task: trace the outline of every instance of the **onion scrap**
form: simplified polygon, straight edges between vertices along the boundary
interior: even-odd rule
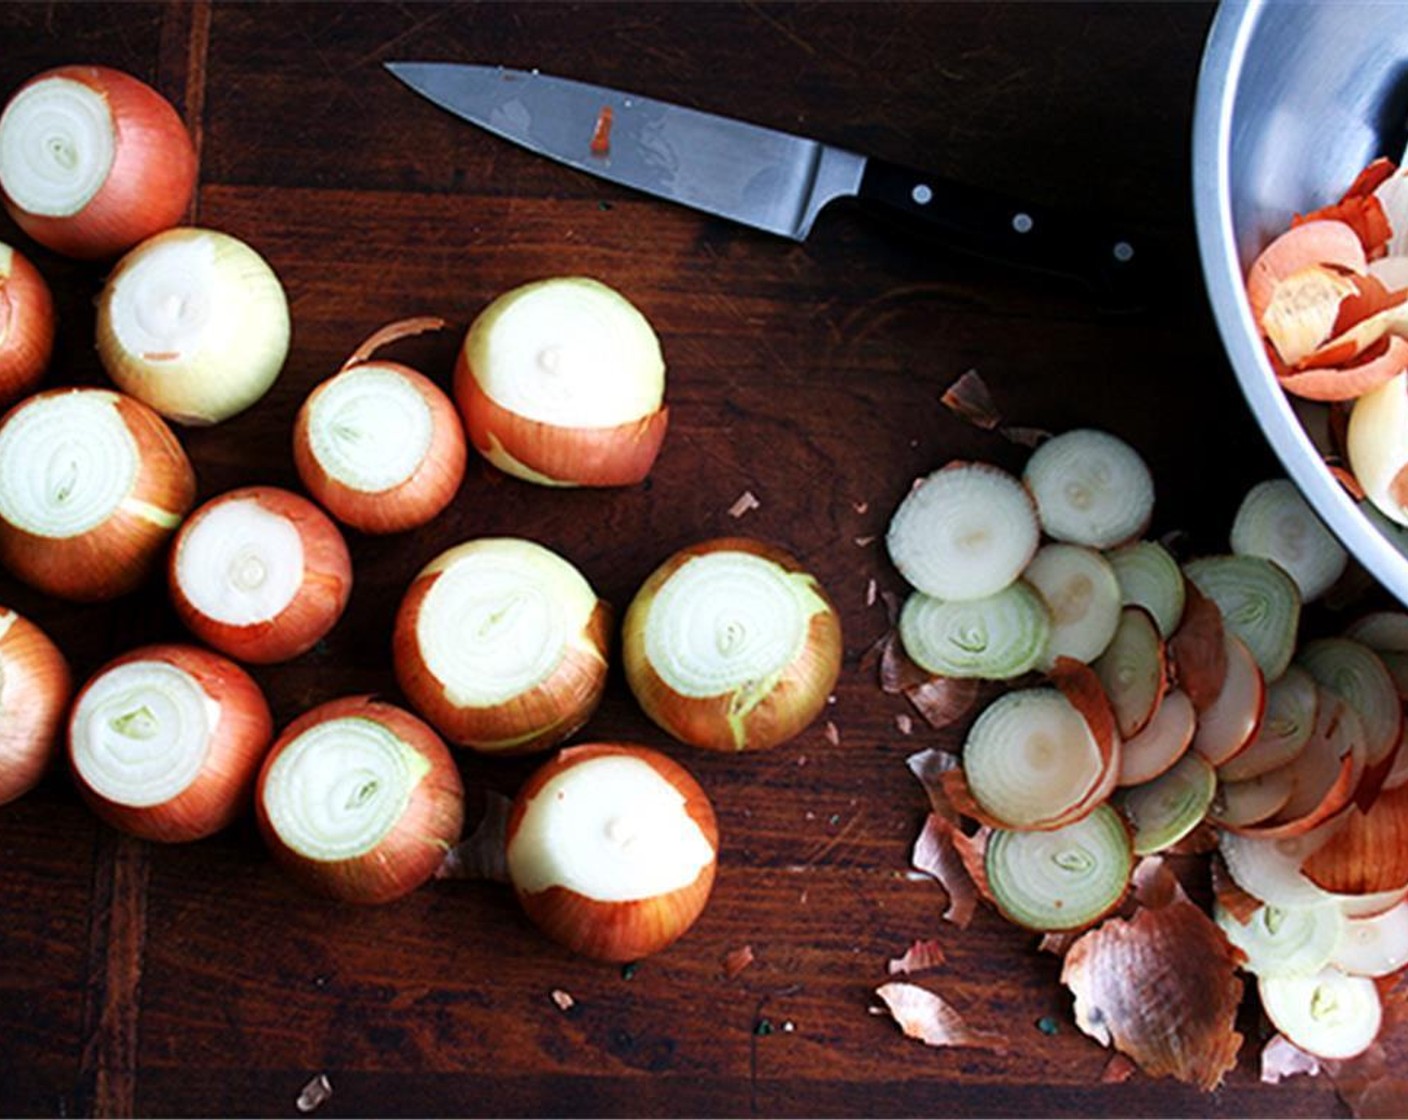
[[[917,1039],[926,1045],[938,1047],[947,1046],[978,1048],[1002,1054],[1009,1052],[1010,1044],[1005,1037],[997,1033],[968,1027],[963,1018],[941,997],[919,986],[905,982],[889,982],[877,988],[875,992],[906,1036]]]

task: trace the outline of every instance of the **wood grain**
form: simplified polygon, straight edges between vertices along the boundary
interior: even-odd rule
[[[1235,388],[1200,288],[1188,188],[1192,102],[1208,4],[500,3],[190,4],[0,5],[0,94],[43,67],[78,60],[118,65],[157,85],[183,112],[200,146],[202,174],[192,220],[248,240],[284,279],[293,315],[293,345],[282,377],[254,409],[215,428],[182,431],[204,498],[247,483],[299,486],[289,451],[293,418],[305,395],[379,325],[412,314],[442,315],[451,327],[391,351],[445,386],[464,327],[492,297],[527,279],[592,274],[626,293],[656,325],[668,361],[672,430],[648,482],[611,492],[543,491],[473,461],[458,499],[432,526],[384,540],[349,533],[357,578],[347,616],[319,647],[287,665],[254,668],[281,726],[317,702],[357,691],[398,697],[388,651],[396,605],[414,573],[442,550],[477,535],[526,535],[564,553],[621,613],[648,572],[679,546],[739,532],[775,540],[810,565],[842,610],[847,663],[825,717],[791,743],[752,757],[719,756],[674,745],[634,706],[618,667],[584,738],[635,740],[673,754],[714,798],[724,844],[715,898],[694,931],[632,974],[574,959],[536,935],[503,887],[438,881],[393,906],[363,910],[308,898],[277,873],[249,821],[196,845],[154,846],[112,835],[83,810],[62,769],[0,818],[0,1115],[288,1115],[307,1080],[325,1072],[335,1091],[319,1115],[1326,1115],[1340,1106],[1320,1082],[1257,1083],[1255,1018],[1241,1065],[1216,1095],[1142,1078],[1099,1084],[1108,1054],[1075,1030],[1054,960],[988,912],[964,932],[943,923],[939,888],[906,870],[926,801],[903,764],[907,753],[956,739],[896,723],[907,703],[881,693],[862,656],[888,625],[881,593],[904,590],[878,539],[911,480],[956,457],[1021,466],[1023,449],[965,425],[938,403],[946,385],[976,367],[1015,424],[1109,427],[1143,451],[1158,480],[1156,533],[1181,532],[1191,552],[1219,550],[1241,493],[1276,468]],[[824,214],[810,240],[797,245],[634,195],[479,134],[401,88],[380,63],[418,57],[535,66],[781,127],[1048,203],[1126,214],[1163,246],[1168,265],[1147,311],[1115,316],[1066,282],[1018,274],[914,240],[844,205]],[[890,960],[920,936],[940,939],[949,963],[920,979],[980,1026],[1009,1034],[1012,1054],[926,1050],[866,1010]],[[158,584],[109,607],[74,608],[0,577],[0,601],[34,617],[70,655],[80,678],[138,642],[183,637]],[[64,325],[50,383],[101,383],[90,306],[105,273],[29,246],[3,217],[0,238],[20,245],[52,280]],[[535,764],[458,756],[475,811],[487,789],[512,795]],[[746,944],[757,959],[732,979],[721,961]],[[738,519],[728,509],[747,490],[759,504]]]

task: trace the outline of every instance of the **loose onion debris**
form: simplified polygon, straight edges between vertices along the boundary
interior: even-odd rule
[[[926,989],[907,982],[892,981],[877,988],[875,993],[906,1036],[916,1039],[929,1046],[940,1047],[948,1046],[974,1048],[1001,1053],[1007,1053],[1011,1046],[1006,1037],[998,1033],[969,1027],[961,1015],[941,997]]]
[[[1408,681],[1408,614],[1377,611],[1338,636],[1299,644],[1301,605],[1334,583],[1341,564],[1305,506],[1283,485],[1262,484],[1242,503],[1232,551],[1179,564],[1161,543],[1070,532],[1076,542],[1039,542],[1032,555],[1062,558],[1057,579],[1026,563],[1003,584],[957,600],[972,621],[947,640],[978,648],[989,636],[985,600],[1029,583],[1043,593],[1054,624],[1037,672],[1010,673],[1000,657],[972,669],[925,646],[916,622],[941,606],[932,590],[917,588],[898,627],[876,644],[885,691],[940,696],[940,727],[967,724],[961,755],[923,751],[908,760],[930,799],[911,865],[940,882],[949,898],[945,919],[967,925],[981,901],[1043,936],[1043,946],[1065,957],[1063,980],[1075,996],[1077,1024],[1154,1076],[1170,1075],[1210,1091],[1235,1063],[1242,1039],[1232,1025],[1244,990],[1238,967],[1259,977],[1262,1002],[1288,1042],[1330,1066],[1373,1045],[1388,1022],[1382,992],[1408,971],[1408,766],[1403,762]],[[1213,851],[1217,924],[1192,903],[1154,853],[1197,854]],[[995,469],[968,463],[933,475],[905,496],[890,531],[903,542],[928,517],[920,502],[936,478]],[[1063,621],[1097,601],[1103,621],[1077,643],[1058,643]],[[925,577],[924,561],[891,547],[901,575]],[[1094,502],[1082,472],[1060,494]],[[1141,499],[1123,525],[1147,527],[1150,512]],[[1138,470],[1119,469],[1139,495],[1153,494]],[[937,1012],[921,997],[917,1020],[931,1025]]]

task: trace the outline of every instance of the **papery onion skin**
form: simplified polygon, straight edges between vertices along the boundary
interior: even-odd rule
[[[51,292],[42,275],[26,257],[0,242],[0,407],[5,407],[36,389],[49,365],[55,337],[55,310]]]
[[[412,581],[398,611],[393,632],[393,662],[398,684],[412,706],[451,743],[496,755],[515,755],[541,752],[565,740],[586,723],[601,702],[607,677],[609,649],[614,618],[610,604],[599,598],[578,641],[570,641],[560,661],[545,679],[506,702],[482,706],[457,704],[447,693],[446,687],[429,668],[417,635],[418,619],[425,599],[442,572],[432,563]]]
[[[196,477],[190,461],[174,433],[156,413],[131,397],[101,389],[63,388],[36,394],[14,406],[0,422],[0,428],[19,411],[40,400],[68,393],[97,393],[110,400],[135,440],[140,467],[131,492],[110,518],[92,529],[70,537],[47,537],[31,533],[0,517],[0,565],[31,586],[61,598],[83,602],[108,600],[129,593],[141,585],[160,562],[162,549],[196,499]]]
[[[702,913],[711,892],[717,869],[717,855],[691,883],[677,890],[649,898],[622,902],[601,901],[557,885],[535,893],[514,888],[527,915],[546,935],[582,956],[609,962],[632,962],[659,952],[683,935]],[[516,797],[510,812],[507,832],[511,846],[532,800],[552,779],[585,762],[611,756],[626,756],[646,762],[684,797],[684,810],[717,854],[719,837],[715,814],[710,800],[689,771],[659,752],[623,743],[590,743],[564,749],[532,775]]]
[[[226,828],[247,810],[255,778],[273,734],[272,715],[261,688],[246,672],[229,659],[199,647],[177,644],[160,644],[137,648],[103,665],[76,695],[68,726],[69,765],[80,794],[98,818],[118,830],[152,841],[178,843],[199,840]],[[137,662],[162,662],[188,674],[221,711],[210,738],[208,752],[195,779],[184,790],[158,806],[136,807],[105,798],[84,780],[73,760],[80,708],[93,684],[112,670]]]
[[[248,663],[269,664],[290,660],[312,648],[338,623],[350,596],[353,576],[350,553],[342,536],[328,516],[306,498],[275,487],[253,486],[227,492],[206,502],[186,520],[171,547],[167,568],[170,597],[179,619],[196,637],[232,657]],[[229,624],[210,617],[195,606],[181,585],[178,572],[182,546],[205,512],[222,502],[252,500],[269,512],[290,522],[299,534],[304,552],[304,580],[291,601],[275,617],[247,625]]]
[[[5,196],[5,208],[15,222],[34,240],[59,253],[81,259],[95,260],[113,257],[150,236],[177,224],[186,212],[196,187],[197,156],[189,133],[170,102],[150,86],[129,74],[104,66],[69,65],[34,75],[21,89],[56,77],[84,84],[107,102],[115,135],[113,163],[103,184],[81,210],[69,217],[49,216],[27,212]]]
[[[67,660],[51,639],[35,624],[12,611],[0,610],[0,806],[11,802],[36,786],[47,771],[59,747],[63,721],[72,693],[72,680]]]
[[[646,714],[672,736],[693,746],[722,751],[758,750],[776,746],[796,736],[822,712],[838,678],[844,650],[839,613],[820,583],[791,554],[774,545],[747,537],[709,539],[674,553],[647,578],[629,606],[623,624],[622,655],[629,687]],[[651,607],[660,591],[677,572],[695,558],[733,551],[761,558],[792,577],[803,577],[819,606],[806,621],[807,633],[797,656],[779,672],[761,697],[744,686],[707,697],[684,696],[666,683],[646,654],[645,632]]]
[[[298,883],[320,894],[351,903],[380,904],[405,896],[431,879],[462,832],[464,817],[464,786],[451,754],[439,736],[424,722],[399,707],[363,696],[348,696],[321,704],[295,719],[280,734],[265,759],[258,778],[255,806],[257,826],[276,862]],[[428,765],[413,789],[405,811],[389,832],[370,851],[342,860],[313,860],[293,850],[281,840],[272,825],[264,798],[271,768],[281,754],[303,733],[327,721],[352,718],[377,722],[418,754]]]
[[[427,377],[399,363],[377,361],[373,364],[406,380],[420,395],[430,412],[432,425],[431,442],[426,454],[409,478],[383,491],[358,490],[331,475],[313,453],[309,427],[310,418],[317,396],[335,379],[329,379],[314,389],[304,403],[295,421],[293,451],[295,466],[305,487],[339,522],[369,534],[397,533],[424,525],[443,511],[459,490],[467,465],[467,442],[459,414],[447,396]]]

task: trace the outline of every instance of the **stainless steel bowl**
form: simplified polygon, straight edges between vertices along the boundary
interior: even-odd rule
[[[1408,128],[1408,4],[1397,2],[1230,0],[1219,7],[1204,53],[1198,85],[1193,138],[1195,215],[1203,269],[1217,324],[1240,386],[1272,448],[1306,498],[1353,556],[1404,604],[1408,606],[1408,561],[1396,527],[1383,528],[1360,510],[1327,469],[1286,395],[1279,389],[1246,304],[1242,277],[1257,253],[1299,213],[1335,200],[1370,159],[1382,154],[1401,161]]]

